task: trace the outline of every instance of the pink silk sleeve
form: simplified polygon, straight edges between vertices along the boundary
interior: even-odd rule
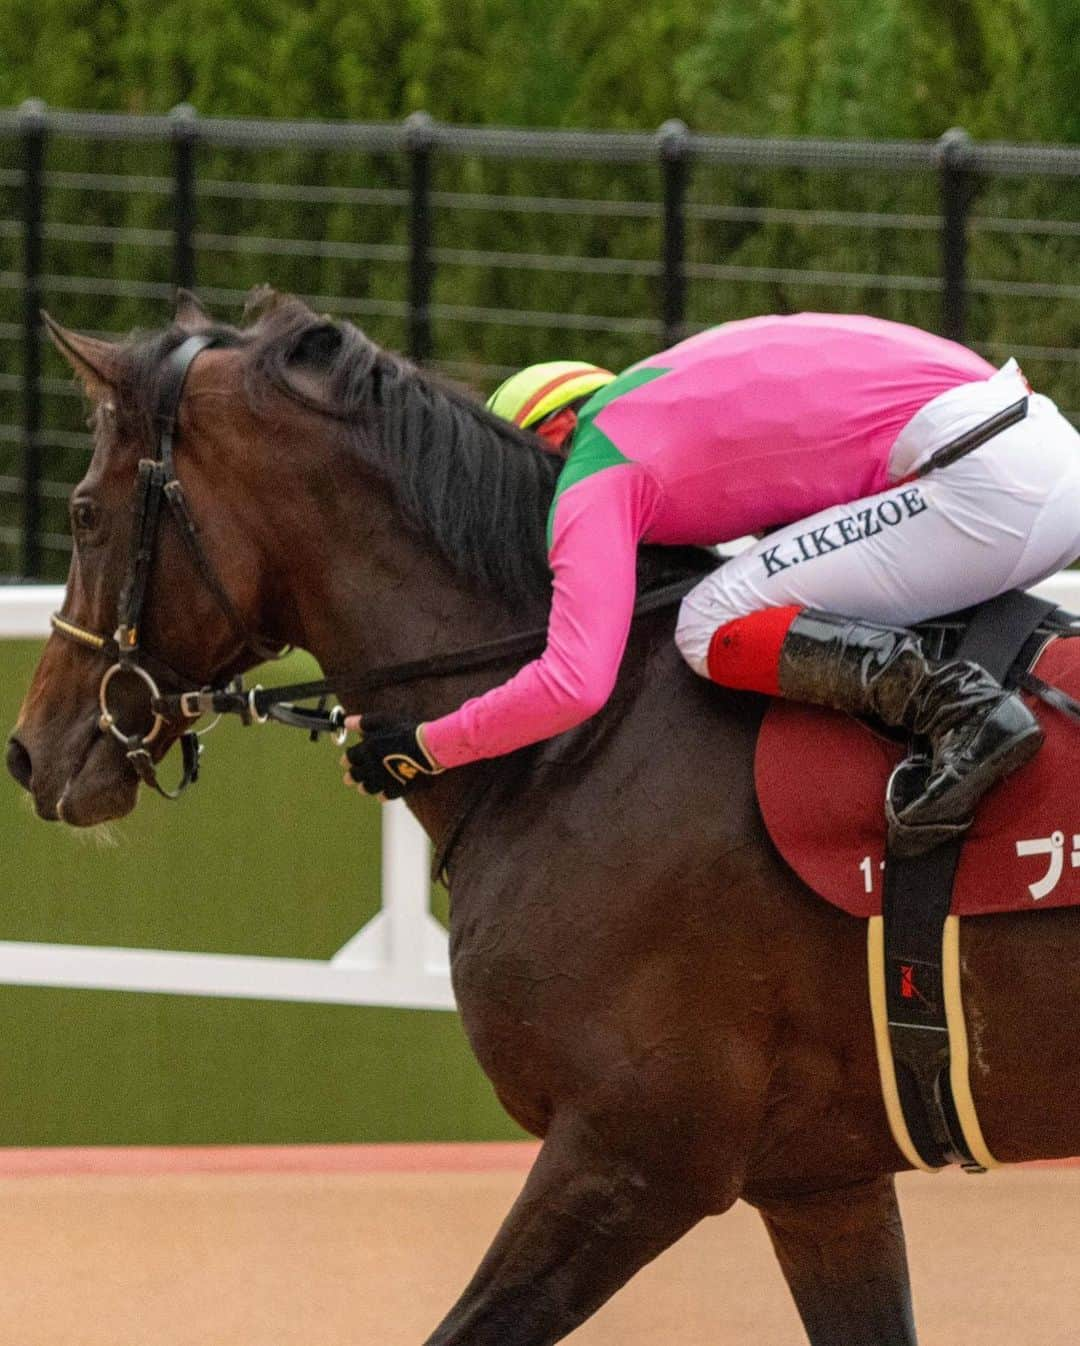
[[[545,652],[502,685],[465,703],[459,710],[425,725],[424,736],[428,749],[442,766],[451,767],[507,753],[570,729],[597,712],[610,697],[626,645],[635,601],[637,547],[655,507],[656,488],[649,473],[635,463],[610,466],[570,486],[556,503],[549,561],[553,574],[553,593]]]

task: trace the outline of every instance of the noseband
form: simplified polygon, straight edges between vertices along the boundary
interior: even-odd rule
[[[132,551],[127,577],[119,595],[116,633],[111,636],[90,630],[60,612],[50,618],[55,633],[103,656],[109,662],[98,689],[99,729],[115,736],[140,779],[162,796],[173,800],[197,778],[200,747],[196,733],[188,727],[181,735],[183,774],[177,789],[168,791],[159,783],[150,747],[167,724],[178,721],[189,726],[205,712],[190,693],[164,696],[158,681],[167,681],[179,686],[198,684],[141,649],[141,634],[149,578],[154,559],[163,505],[169,510],[200,575],[232,629],[242,651],[249,650],[260,660],[280,657],[282,650],[269,648],[254,635],[243,621],[203,548],[175,470],[174,447],[178,434],[177,419],[186,378],[197,356],[216,342],[210,335],[193,335],[182,342],[164,361],[156,415],[157,440],[153,457],[139,461],[138,488]],[[139,681],[146,692],[149,730],[127,733],[109,696],[117,678],[126,673]],[[239,693],[240,684],[234,681],[225,687],[200,691]]]

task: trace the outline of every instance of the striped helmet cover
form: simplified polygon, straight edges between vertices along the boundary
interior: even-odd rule
[[[487,401],[487,408],[497,415],[523,428],[533,427],[550,415],[573,402],[592,393],[614,380],[615,374],[595,365],[578,361],[549,361],[526,367],[505,380]]]

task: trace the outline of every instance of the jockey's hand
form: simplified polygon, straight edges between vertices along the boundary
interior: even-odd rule
[[[341,765],[347,769],[343,779],[346,786],[355,787],[362,793],[390,800],[400,797],[444,770],[429,753],[423,741],[421,724],[387,716],[370,714],[346,718],[345,728],[361,733],[361,741],[347,750],[341,759]]]

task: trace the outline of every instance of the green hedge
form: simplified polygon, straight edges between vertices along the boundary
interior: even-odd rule
[[[779,0],[704,6],[684,0],[409,0],[390,7],[324,0],[302,6],[275,0],[223,7],[215,0],[112,4],[51,0],[9,0],[0,59],[0,104],[36,95],[57,106],[159,112],[188,100],[203,114],[398,120],[420,106],[446,122],[648,129],[675,115],[702,131],[763,135],[935,137],[955,123],[982,139],[1065,141],[1080,136],[1080,0]],[[858,282],[696,280],[690,284],[688,318],[704,324],[758,312],[811,308],[863,311],[937,327],[941,302],[933,292],[902,293],[875,282],[878,275],[938,275],[938,230],[744,220],[692,222],[687,243],[690,261],[869,276]],[[212,195],[210,182],[237,180],[403,187],[407,166],[396,156],[202,149],[199,230],[209,235],[402,245],[406,213],[398,206],[235,201]],[[696,168],[690,198],[700,203],[936,215],[935,175]],[[488,210],[438,210],[435,243],[463,250],[655,260],[660,252],[660,220]],[[658,282],[447,262],[437,271],[435,299],[442,304],[638,319],[659,316]],[[527,361],[575,354],[619,368],[656,347],[653,333],[569,332],[558,323],[528,327],[443,318],[435,326],[436,355],[483,389]],[[199,256],[200,285],[238,290],[269,279],[281,288],[384,305],[406,298],[405,265],[269,255],[256,244],[244,253],[204,245]],[[653,165],[488,162],[439,156],[435,186],[444,190],[611,200],[658,200],[658,172]],[[1016,346],[1080,347],[1080,308],[1075,299],[993,294],[972,299],[970,335],[994,360]],[[1077,237],[989,232],[973,232],[971,270],[976,279],[1075,283]],[[168,282],[170,248],[53,240],[46,247],[49,273]],[[48,199],[49,221],[169,231],[168,195],[129,195],[54,187]],[[974,214],[1070,222],[1080,216],[1080,183],[1004,179],[980,183]],[[161,301],[46,293],[47,304],[69,325],[112,332],[162,324],[169,314]],[[49,149],[49,168],[168,175],[168,148],[57,141]],[[1068,411],[1080,411],[1080,364],[1027,354],[1025,372]],[[17,345],[0,342],[0,423],[18,424]],[[50,392],[47,424],[69,434],[80,427],[78,402]],[[85,454],[53,445],[46,475],[63,482],[79,476]],[[399,317],[364,318],[374,338],[400,348],[407,337]],[[0,434],[0,475],[19,475],[18,448]],[[20,321],[19,292],[0,289],[0,324]],[[18,216],[17,187],[0,185],[0,219]],[[18,527],[16,500],[0,493],[0,526]],[[64,504],[54,499],[46,508],[46,528],[64,532]],[[0,143],[0,169],[18,164],[18,145]],[[18,568],[15,548],[0,546],[0,573]],[[63,575],[63,556],[53,554],[48,574]],[[50,354],[49,377],[66,374]]]
[[[649,127],[677,115],[703,130],[764,135],[932,137],[957,122],[984,139],[1071,141],[1080,137],[1080,108],[1074,96],[1080,74],[1080,8],[1075,0],[860,0],[762,0],[730,4],[667,0],[644,6],[636,0],[405,0],[395,5],[357,5],[348,0],[260,0],[225,7],[216,0],[134,0],[104,5],[95,0],[7,0],[0,66],[0,101],[12,103],[33,95],[67,107],[159,112],[187,100],[208,114],[372,119],[397,118],[420,106],[444,120],[492,124]]]

